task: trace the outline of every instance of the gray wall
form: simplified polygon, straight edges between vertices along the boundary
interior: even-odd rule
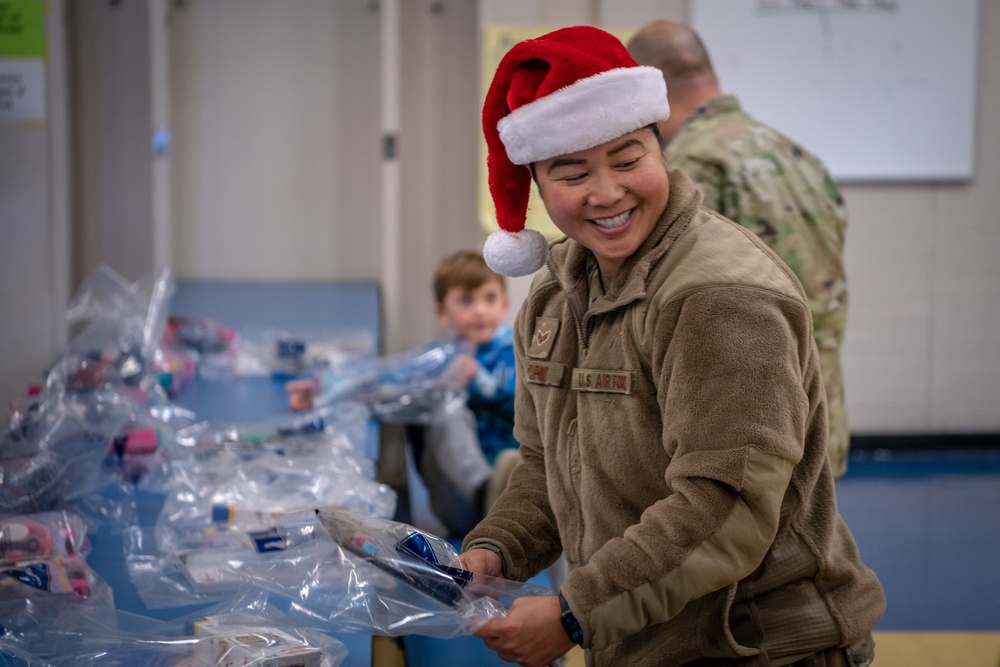
[[[485,236],[477,221],[480,82],[479,34],[487,24],[564,25],[583,22],[628,29],[654,17],[684,19],[684,1],[572,0],[401,0],[397,3],[362,0],[186,0],[132,17],[168,46],[150,61],[114,75],[133,79],[133,97],[154,96],[157,80],[168,93],[167,118],[174,139],[166,184],[139,168],[115,174],[106,156],[132,134],[107,128],[82,142],[74,165],[91,165],[100,175],[75,167],[76,277],[91,269],[97,259],[138,270],[106,234],[114,225],[143,224],[150,270],[164,254],[180,279],[379,279],[395,298],[386,351],[395,353],[441,333],[432,318],[429,276],[439,256],[461,247],[479,247]],[[852,294],[844,361],[852,431],[868,433],[1000,431],[1000,354],[1000,309],[998,305],[1000,234],[1000,113],[1000,44],[987,38],[1000,29],[1000,3],[981,4],[977,174],[970,183],[853,185],[844,188],[851,216],[846,257]],[[98,91],[109,67],[101,54],[130,44],[114,30],[107,2],[79,0],[97,24],[73,33],[81,55],[78,75]],[[101,104],[133,109],[115,122],[150,129],[153,124],[139,99],[123,100],[119,88],[89,101],[81,94],[73,119],[93,127]],[[387,99],[398,99],[398,158],[386,164],[381,153]],[[398,6],[398,61],[385,64],[386,8]],[[21,321],[3,328],[15,349],[29,349],[33,335]],[[13,377],[49,353],[34,349],[31,363],[0,359],[0,378]],[[155,226],[157,193],[165,189],[171,214],[164,230]],[[4,306],[22,273],[1,265]],[[0,192],[6,191],[14,162],[0,149]],[[3,254],[7,249],[9,203],[0,198],[0,220],[4,225]],[[37,227],[16,227],[32,243],[46,245]],[[510,285],[516,301],[524,295],[526,280]],[[112,200],[135,196],[138,209]],[[35,300],[18,293],[17,303],[30,308]],[[122,187],[136,176],[154,183]]]

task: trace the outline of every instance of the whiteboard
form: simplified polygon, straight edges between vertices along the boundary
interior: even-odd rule
[[[974,174],[976,86],[978,47],[978,0],[689,0],[691,23],[709,49],[723,92],[737,94],[745,110],[798,142],[820,157],[839,181],[910,181],[971,179]]]

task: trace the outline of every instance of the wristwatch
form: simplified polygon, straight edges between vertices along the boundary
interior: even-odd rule
[[[571,641],[577,645],[582,645],[583,639],[583,631],[578,621],[572,612],[566,600],[561,592],[558,595],[561,612],[560,619],[564,630]]]

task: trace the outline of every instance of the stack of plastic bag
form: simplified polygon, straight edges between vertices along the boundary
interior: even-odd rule
[[[387,486],[374,481],[374,462],[363,454],[369,413],[356,404],[341,404],[307,420],[299,418],[247,425],[200,423],[179,431],[165,501],[153,531],[134,526],[126,559],[132,580],[148,608],[177,606],[216,599],[234,592],[241,582],[240,571],[250,562],[265,560],[288,545],[274,531],[281,516],[324,505],[335,505],[386,518],[395,512],[396,494]]]
[[[107,373],[114,373],[127,386],[148,392],[158,379],[150,364],[162,342],[167,320],[167,309],[175,284],[169,271],[149,275],[134,283],[130,283],[107,266],[102,265],[85,280],[67,309],[67,319],[71,329],[69,352],[92,361],[88,374],[80,373],[78,377],[84,384],[79,389],[94,388]]]
[[[88,277],[66,311],[72,334],[66,351],[45,374],[44,382],[32,387],[9,409],[7,429],[0,430],[0,513],[26,513],[68,508],[84,518],[94,527],[106,522],[119,527],[134,520],[133,486],[140,483],[157,489],[168,477],[167,444],[173,440],[175,429],[193,422],[193,415],[171,404],[159,383],[151,362],[164,328],[167,300],[173,290],[173,280],[167,271],[131,284],[105,266]]]

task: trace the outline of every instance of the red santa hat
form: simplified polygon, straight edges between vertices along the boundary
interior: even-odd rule
[[[547,260],[548,244],[540,232],[524,229],[532,174],[525,165],[597,146],[635,130],[668,118],[665,80],[657,68],[638,65],[618,39],[606,32],[590,26],[577,26],[558,30],[517,44],[502,59],[487,94],[483,111],[483,127],[488,150],[487,163],[490,189],[500,230],[490,235],[484,247],[484,258],[495,272],[509,276],[527,275],[538,270]]]

